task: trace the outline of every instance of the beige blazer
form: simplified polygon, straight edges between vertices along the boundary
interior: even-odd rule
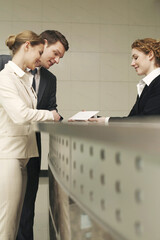
[[[36,110],[37,99],[36,95],[34,91],[31,86],[29,79],[30,74],[24,73],[23,76],[18,73],[14,70],[9,62],[5,67],[0,73],[0,158],[28,158],[38,156],[38,152],[37,147],[35,134],[32,123],[42,121],[53,121],[53,115],[50,111],[44,110]]]

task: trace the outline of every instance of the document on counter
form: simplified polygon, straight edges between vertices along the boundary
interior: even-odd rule
[[[95,116],[99,111],[81,111],[77,113],[70,118],[69,119],[69,120],[80,121],[84,121],[89,119],[90,118]]]

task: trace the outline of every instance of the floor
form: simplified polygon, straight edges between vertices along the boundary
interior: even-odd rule
[[[34,239],[37,240],[49,240],[48,229],[49,224],[48,223],[48,179],[46,176],[45,178],[41,177],[40,180],[39,185],[39,189],[37,195],[36,203],[35,208],[35,215],[34,232]]]
[[[91,221],[91,220],[86,214],[81,211],[79,207],[75,204],[71,204],[70,207],[70,213],[71,225],[72,239],[81,240],[115,240],[108,233],[103,231],[95,222]],[[35,212],[34,234],[34,240],[49,240],[49,232],[48,227],[49,229],[48,212],[48,179],[47,177],[43,178],[41,177],[40,179],[39,188],[36,201]]]

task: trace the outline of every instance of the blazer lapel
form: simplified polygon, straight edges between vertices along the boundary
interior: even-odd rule
[[[137,98],[137,108],[139,114],[142,110],[144,106],[146,101],[146,97],[148,92],[148,87],[146,84],[145,86],[140,96],[140,97]]]
[[[138,114],[141,112],[141,108],[143,108],[143,104],[145,101],[145,97],[148,91],[148,86],[146,85],[143,90],[139,98],[139,95],[137,95],[137,98],[135,103],[133,107],[128,116],[140,115]]]
[[[33,88],[32,90],[32,87],[25,86],[27,85],[23,82],[24,81],[20,79],[21,84],[22,84],[25,89],[27,93],[26,98],[28,94],[28,103],[30,100],[31,103],[31,107],[32,105],[33,109],[35,109],[37,105],[37,96],[34,90]]]
[[[148,91],[148,85],[145,85],[145,86],[140,96],[139,101],[144,98],[145,94],[146,95]]]
[[[40,102],[42,97],[47,83],[46,82],[45,76],[44,76],[43,72],[43,68],[41,68],[40,71],[40,81],[38,95],[38,104]]]

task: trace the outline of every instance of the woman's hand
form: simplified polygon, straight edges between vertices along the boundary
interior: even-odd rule
[[[105,117],[100,117],[98,118],[91,118],[87,121],[100,123],[105,123]]]
[[[57,122],[60,120],[60,115],[56,112],[58,111],[54,110],[52,112],[54,117],[54,121]]]

